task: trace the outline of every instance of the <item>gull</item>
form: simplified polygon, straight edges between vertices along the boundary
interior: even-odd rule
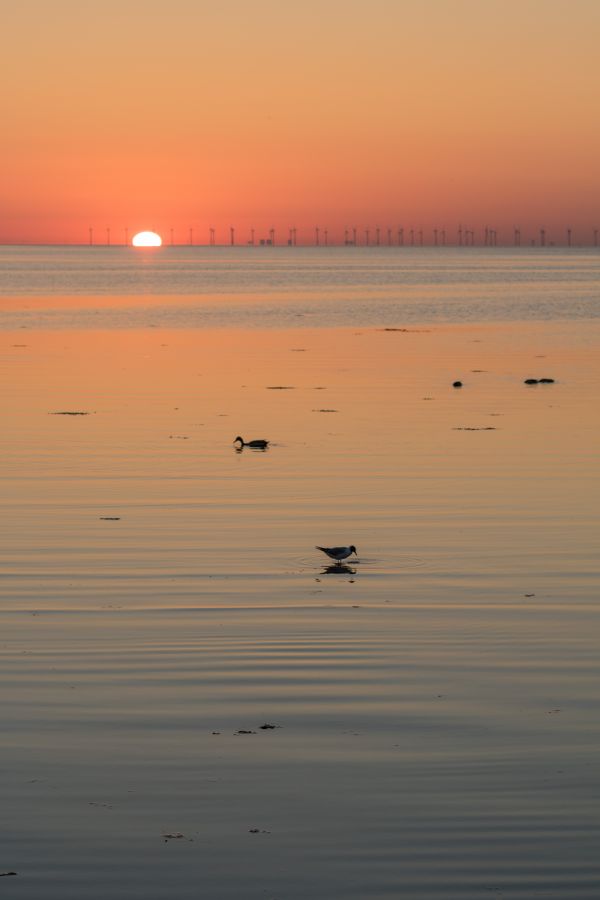
[[[256,449],[265,449],[268,447],[269,441],[262,439],[257,439],[245,442],[241,436],[237,436],[233,443],[239,442],[241,447],[248,447]]]
[[[328,548],[316,546],[317,549],[323,552],[332,559],[339,563],[343,560],[347,558],[353,553],[357,556],[357,551],[354,545],[347,546]]]

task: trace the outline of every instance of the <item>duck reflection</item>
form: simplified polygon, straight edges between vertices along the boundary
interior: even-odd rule
[[[338,563],[337,564],[326,566],[323,569],[321,574],[342,575],[352,575],[356,574],[356,569],[344,564]]]
[[[268,447],[250,447],[246,444],[247,445],[238,445],[234,447],[234,451],[238,454],[243,453],[245,449],[249,449],[253,452],[263,453],[268,451]]]

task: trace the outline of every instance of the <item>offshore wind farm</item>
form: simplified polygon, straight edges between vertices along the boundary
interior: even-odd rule
[[[221,234],[212,226],[207,229],[190,226],[183,232],[177,232],[172,226],[160,234],[160,243],[169,246],[285,246],[289,247],[302,246],[322,247],[335,246],[394,247],[416,246],[441,247],[449,246],[460,247],[478,246],[485,247],[506,246],[557,247],[598,247],[600,230],[596,227],[586,230],[575,231],[572,227],[540,228],[528,232],[517,226],[501,231],[490,226],[468,227],[460,223],[452,228],[430,226],[417,228],[391,227],[347,227],[338,232],[322,226],[302,229],[292,226],[279,231],[275,228],[259,229],[251,227],[246,233],[232,225]],[[92,246],[132,246],[135,235],[129,227],[114,228],[108,227],[98,229],[90,225],[86,237],[77,243]],[[153,230],[141,233],[159,234]]]

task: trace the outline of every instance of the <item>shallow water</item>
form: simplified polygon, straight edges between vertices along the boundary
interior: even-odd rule
[[[559,321],[439,321],[427,316],[406,330],[404,315],[378,321],[382,305],[375,289],[367,325],[347,324],[345,302],[322,288],[343,322],[285,328],[273,316],[270,284],[241,297],[252,327],[229,311],[220,326],[197,328],[198,298],[178,300],[191,317],[182,327],[134,327],[127,297],[8,296],[3,301],[0,365],[3,380],[2,499],[0,556],[4,846],[2,894],[17,898],[273,898],[497,898],[583,900],[598,897],[598,566],[597,562],[598,322],[562,315]],[[339,572],[313,545],[355,543],[360,554]],[[267,452],[234,451],[235,435],[272,440]],[[498,306],[510,309],[517,291],[508,280]],[[102,303],[100,327],[89,325],[90,304]],[[306,302],[290,289],[286,304],[293,313]],[[555,384],[525,386],[526,377],[554,377]],[[170,302],[159,297],[153,313],[166,317]],[[137,297],[146,316],[157,297]]]

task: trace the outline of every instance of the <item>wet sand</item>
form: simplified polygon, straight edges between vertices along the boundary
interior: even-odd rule
[[[376,328],[52,330],[19,329],[2,333],[3,414],[0,668],[2,680],[4,850],[2,895],[12,898],[292,898],[562,898],[598,897],[598,624],[597,569],[599,326],[591,322],[411,325],[397,332]],[[340,573],[313,545],[356,544],[359,558]],[[272,441],[265,453],[232,448],[235,435]],[[553,377],[554,384],[525,386],[527,377]]]

